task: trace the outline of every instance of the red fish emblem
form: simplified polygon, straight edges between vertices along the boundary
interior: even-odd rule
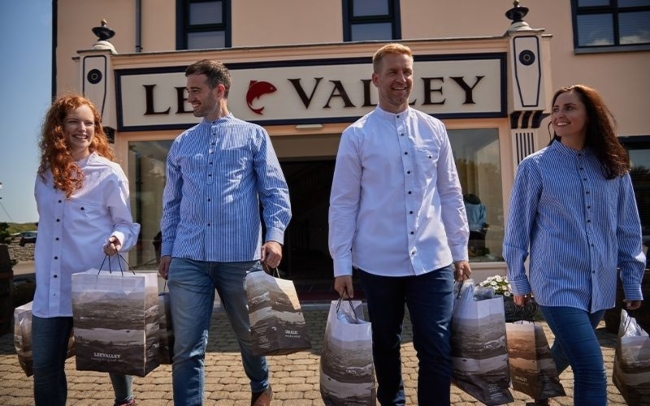
[[[262,115],[262,111],[264,110],[264,107],[254,108],[252,104],[254,100],[258,99],[263,95],[273,93],[278,89],[274,85],[268,82],[262,81],[251,80],[249,86],[246,96],[246,101],[250,109],[257,114]]]

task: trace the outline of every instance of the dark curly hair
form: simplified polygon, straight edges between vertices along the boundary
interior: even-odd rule
[[[82,188],[84,175],[82,171],[73,159],[68,139],[63,128],[63,124],[66,117],[70,112],[84,105],[90,108],[94,117],[94,134],[89,149],[91,153],[96,152],[100,155],[112,161],[114,160],[114,155],[102,126],[100,113],[91,101],[78,94],[72,94],[59,97],[53,102],[46,115],[42,128],[41,137],[39,144],[41,155],[38,173],[43,178],[46,171],[50,170],[53,175],[55,188],[64,192],[68,198],[78,189]]]
[[[628,155],[616,136],[616,121],[600,95],[596,90],[584,85],[578,84],[572,86],[560,88],[553,97],[552,105],[554,105],[559,95],[568,92],[575,92],[585,106],[587,115],[585,146],[590,148],[599,159],[604,176],[609,180],[629,172],[630,166]],[[554,137],[551,142],[561,139],[554,132]]]

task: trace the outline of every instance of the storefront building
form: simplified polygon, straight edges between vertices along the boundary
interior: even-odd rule
[[[294,216],[286,235],[282,268],[292,279],[328,279],[333,275],[327,247],[327,209],[335,157],[341,133],[348,125],[374,108],[378,98],[371,80],[371,56],[383,43],[397,41],[409,46],[415,54],[412,106],[445,121],[468,205],[479,199],[486,209],[485,243],[471,243],[470,256],[477,281],[494,273],[505,274],[501,248],[511,186],[517,165],[525,156],[547,145],[550,135],[547,126],[552,94],[558,87],[582,82],[602,92],[619,121],[619,132],[631,150],[640,209],[645,226],[650,226],[648,169],[650,165],[650,79],[650,1],[601,0],[574,0],[527,8],[520,4],[486,2],[371,0],[284,1],[124,0],[102,1],[58,0],[55,4],[55,94],[73,90],[82,92],[102,108],[104,126],[109,128],[119,160],[131,180],[133,215],[142,226],[141,242],[130,252],[130,263],[136,267],[156,267],[155,238],[159,231],[166,154],[175,136],[198,122],[186,101],[184,68],[199,59],[221,59],[230,69],[233,81],[227,105],[236,117],[263,125],[269,132],[289,185]],[[610,35],[601,33],[609,18],[612,22]]]

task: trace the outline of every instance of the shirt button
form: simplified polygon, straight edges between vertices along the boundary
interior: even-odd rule
[[[62,200],[59,200],[58,203],[62,203]]]
[[[59,276],[57,275],[53,275],[54,278],[57,278]]]
[[[56,222],[60,222],[60,219],[56,219]]]
[[[58,260],[58,256],[55,256],[54,259],[57,260]]]
[[[581,170],[584,170],[584,168],[582,167],[578,168]]]
[[[55,240],[58,241],[59,241],[59,237],[56,237]]]
[[[408,152],[404,152],[404,155],[408,155]]]
[[[404,133],[401,133],[400,136],[404,136]]]
[[[586,191],[587,196],[589,194],[591,193],[588,191]]]
[[[409,196],[411,194],[413,193],[410,191],[408,191]]]
[[[411,172],[412,171],[407,171],[407,174],[410,174]]]
[[[587,209],[590,209],[592,207],[589,205],[588,204]]]
[[[409,214],[413,214],[413,211],[409,211]]]
[[[208,228],[210,225],[211,227],[211,223],[207,223]]]
[[[415,233],[412,231],[409,233],[412,235]]]
[[[206,200],[209,202],[211,202],[211,199],[209,198]]]
[[[81,210],[83,211],[86,209],[83,207],[81,207]]]

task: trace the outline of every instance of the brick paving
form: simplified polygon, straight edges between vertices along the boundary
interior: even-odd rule
[[[319,390],[319,361],[327,315],[326,304],[305,304],[304,310],[313,346],[312,350],[289,355],[268,357],[271,371],[271,380],[274,392],[273,406],[298,406],[323,405]],[[215,311],[212,320],[206,365],[205,405],[246,406],[250,405],[250,389],[240,361],[237,343],[223,311]],[[26,377],[19,365],[13,346],[13,334],[9,333],[0,336],[0,405],[32,405],[32,378]],[[74,358],[67,360],[66,369],[68,380],[68,406],[111,406],[113,398],[112,388],[107,374],[75,370]],[[144,378],[135,377],[134,390],[138,406],[149,406],[172,405],[171,367],[163,364]],[[407,318],[403,336],[404,342],[402,346],[403,369],[408,405],[417,405],[417,359],[412,343],[412,330]],[[598,330],[599,339],[604,353],[608,375],[608,397],[610,406],[626,405],[611,379],[616,336],[606,331],[603,323]],[[474,399],[452,385],[452,404],[462,406],[482,405]],[[559,377],[568,395],[573,395],[573,375],[569,369]],[[512,390],[515,401],[511,405],[522,406],[531,399],[521,393]],[[551,405],[573,405],[572,397],[553,398]],[[544,323],[547,336],[552,342],[552,334]]]

